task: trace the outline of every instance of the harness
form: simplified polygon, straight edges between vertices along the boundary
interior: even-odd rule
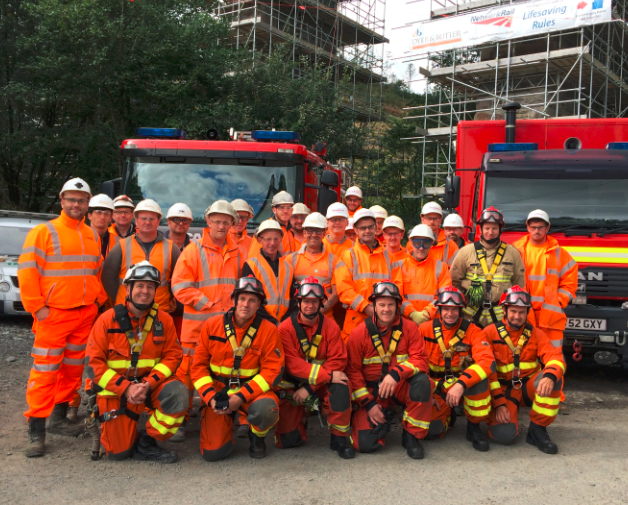
[[[295,330],[300,343],[301,348],[306,357],[306,361],[310,363],[317,357],[318,349],[323,337],[322,336],[323,318],[322,314],[319,314],[319,322],[314,336],[311,342],[311,344],[305,331],[298,321],[297,314],[293,313],[290,317],[293,326]]]
[[[463,319],[460,326],[449,343],[449,348],[445,345],[442,330],[442,324],[439,318],[433,320],[433,332],[443,356],[445,363],[445,375],[444,380],[449,384],[455,383],[455,377],[451,369],[451,365],[454,352],[457,351],[456,346],[464,340],[467,331],[471,322]]]
[[[520,367],[520,361],[521,353],[531,337],[532,330],[533,328],[531,324],[526,323],[522,334],[518,340],[517,346],[514,345],[508,331],[502,321],[498,321],[495,325],[502,340],[509,348],[513,354],[514,367],[512,374],[512,384],[514,389],[521,389],[522,385],[522,381],[520,377],[521,372]]]
[[[468,291],[469,301],[470,307],[479,307],[473,316],[473,321],[478,324],[484,310],[489,310],[490,316],[495,324],[498,320],[494,313],[492,305],[492,280],[497,270],[503,259],[507,247],[506,243],[501,242],[496,253],[493,263],[489,271],[486,259],[486,253],[480,241],[476,241],[474,246],[485,280],[483,284],[483,290],[481,281],[476,277],[471,281],[471,285]],[[481,306],[479,291],[482,288],[481,301]]]
[[[372,318],[367,318],[365,321],[366,326],[374,347],[378,353],[382,363],[382,368],[378,384],[379,384],[388,373],[389,367],[394,353],[402,336],[402,318],[397,326],[392,329],[388,350],[384,351],[382,339],[379,334],[379,331]]]
[[[233,324],[233,316],[234,310],[231,309],[223,315],[223,323],[226,336],[232,348],[234,355],[234,362],[228,382],[229,389],[236,389],[241,386],[240,377],[240,371],[242,360],[246,351],[254,341],[262,321],[261,317],[258,314],[244,336],[240,345],[237,344],[236,333]]]

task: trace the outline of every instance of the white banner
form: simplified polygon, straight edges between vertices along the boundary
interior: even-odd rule
[[[407,25],[396,29],[403,32],[407,50],[401,55],[396,55],[393,59],[408,59],[425,53],[474,46],[489,42],[506,41],[511,39],[611,21],[611,0],[544,0],[511,4],[463,15],[456,15],[446,18]]]

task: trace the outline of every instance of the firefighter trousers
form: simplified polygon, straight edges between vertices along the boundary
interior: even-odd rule
[[[409,380],[400,381],[394,391],[393,396],[386,399],[377,398],[377,402],[384,410],[396,406],[403,406],[402,428],[410,433],[418,439],[424,439],[428,433],[431,417],[431,403],[428,396],[424,402],[417,401],[417,396],[411,389],[410,381],[420,376],[416,375]],[[350,441],[355,449],[360,452],[372,452],[385,445],[384,438],[387,430],[380,431],[370,421],[366,408],[362,407],[353,412],[351,423],[352,428]],[[367,388],[372,395],[374,385],[367,381]]]
[[[564,334],[564,330],[552,329],[543,327],[539,327],[548,337],[551,341],[553,347],[562,349],[564,341],[563,342]],[[561,402],[565,402],[565,397],[561,387]],[[564,387],[564,377],[562,386]]]
[[[96,304],[67,310],[51,308],[48,316],[42,321],[35,321],[33,327],[35,338],[31,354],[34,360],[27,386],[26,398],[29,409],[24,413],[26,417],[48,418],[55,404],[69,402],[73,399],[76,391],[80,388],[84,366],[86,347],[89,334],[98,312]]]
[[[344,437],[349,436],[351,416],[351,390],[349,385],[337,384],[321,385],[314,392],[322,402],[321,408],[327,415],[327,423],[332,434]],[[291,448],[299,446],[307,440],[305,420],[305,405],[295,405],[290,399],[282,398],[279,404],[279,420],[275,428],[275,444],[281,448]],[[294,394],[295,389],[287,389],[285,393]]]
[[[140,416],[146,408],[151,413],[145,428],[148,435],[158,440],[164,441],[173,436],[177,431],[184,419],[184,412],[187,407],[187,391],[185,385],[175,378],[171,377],[158,385],[156,389],[152,390],[146,402],[141,404],[130,404],[123,398],[121,406],[121,398],[111,392],[105,395],[98,394],[97,399],[99,413],[101,417],[108,413],[117,417],[101,422],[101,443],[110,459],[121,460],[131,455],[138,437],[137,424]],[[120,413],[121,408],[127,413]]]
[[[430,438],[443,438],[450,427],[452,414],[452,410],[447,404],[445,400],[448,391],[456,382],[447,383],[444,379],[431,379],[433,395],[431,420],[430,424],[429,433]],[[489,383],[488,378],[481,381],[477,384],[465,390],[463,394],[463,403],[465,416],[469,422],[476,423],[487,421],[491,410],[491,398],[489,388]]]
[[[536,388],[544,373],[540,371],[536,374],[522,379],[522,389],[514,389],[511,381],[500,381],[507,401],[506,405],[510,414],[511,423],[498,423],[496,417],[497,409],[493,409],[489,415],[489,436],[491,440],[504,445],[510,445],[519,433],[518,417],[519,407],[524,406],[531,407],[530,414],[530,421],[541,426],[547,427],[554,421],[559,409],[560,398],[562,385],[562,379],[555,384],[553,390],[548,397],[539,397],[536,393]]]
[[[277,422],[279,415],[278,399],[274,392],[269,391],[260,395],[250,402],[242,404],[238,412],[231,415],[223,415],[215,414],[211,406],[205,406],[202,411],[200,446],[201,453],[204,459],[211,462],[220,460],[230,455],[234,447],[233,430],[233,417],[241,414],[245,414],[252,433],[259,437],[264,437]]]
[[[188,388],[188,407],[185,412],[185,421],[188,422],[190,415],[190,411],[193,406],[193,400],[194,388],[190,373],[190,367],[192,363],[196,345],[195,343],[185,342],[187,343],[182,343],[183,355],[181,362],[175,373],[176,378],[182,382]]]

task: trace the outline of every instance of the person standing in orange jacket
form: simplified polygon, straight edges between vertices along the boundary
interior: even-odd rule
[[[169,314],[159,309],[154,302],[156,290],[160,283],[161,273],[147,261],[142,261],[128,270],[123,281],[127,295],[125,303],[117,305],[103,314],[92,328],[88,344],[89,363],[86,372],[92,383],[90,393],[97,395],[98,419],[101,423],[101,442],[110,460],[122,460],[132,455],[134,459],[148,460],[163,463],[174,463],[178,460],[177,452],[164,450],[158,446],[156,440],[164,441],[172,437],[184,420],[184,412],[188,403],[186,386],[173,376],[182,356],[173,321]],[[137,424],[141,414],[148,408],[151,413],[145,427],[138,435]]]
[[[519,408],[524,405],[530,407],[530,424],[526,441],[546,454],[556,454],[558,450],[557,445],[551,441],[546,428],[555,420],[559,407],[563,376],[567,367],[562,354],[562,349],[554,347],[545,333],[527,322],[529,312],[532,307],[530,294],[518,286],[513,286],[502,295],[500,304],[503,308],[504,318],[496,323],[488,326],[484,330],[485,339],[492,344],[496,365],[496,373],[491,374],[490,385],[493,407],[488,421],[490,441],[506,445],[512,444],[519,432],[518,417]]]
[[[328,227],[328,234],[322,239],[326,249],[338,259],[344,251],[353,247],[354,245],[351,239],[346,236],[346,231],[349,221],[349,216],[347,208],[344,204],[337,202],[330,205],[327,210],[326,216]]]
[[[387,251],[392,256],[393,264],[393,268],[401,268],[405,259],[409,256],[405,249],[401,247],[401,241],[405,233],[405,226],[403,220],[397,216],[390,216],[384,220],[382,228],[383,230],[383,235],[386,240],[385,245]]]
[[[491,409],[491,400],[488,378],[495,370],[495,363],[490,342],[486,341],[481,329],[472,323],[462,318],[462,310],[465,305],[465,299],[461,291],[451,285],[440,290],[436,304],[438,308],[438,315],[434,320],[423,323],[419,328],[420,335],[424,338],[429,358],[429,373],[431,380],[433,395],[432,417],[428,436],[442,438],[455,423],[456,415],[454,409],[462,403],[467,421],[467,430],[466,437],[477,451],[489,451],[489,445],[478,424],[487,420]]]
[[[422,224],[429,226],[432,230],[436,238],[436,242],[430,251],[430,255],[446,263],[451,267],[454,258],[459,248],[455,240],[447,237],[441,227],[443,220],[443,213],[442,208],[437,202],[429,202],[423,206],[421,213],[421,220]],[[412,255],[412,243],[408,242],[407,247],[408,253]]]
[[[132,199],[125,195],[120,195],[113,200],[114,207],[113,216],[113,222],[109,228],[109,231],[122,239],[132,236],[136,232],[136,228],[132,221],[134,216],[134,211],[135,207]]]
[[[285,191],[280,191],[272,197],[272,209],[273,215],[269,220],[277,222],[280,226],[283,232],[278,250],[280,256],[285,256],[296,251],[299,247],[291,230],[290,221],[293,212],[294,200],[292,196]],[[252,240],[249,252],[249,257],[255,256],[260,253],[261,245],[257,240]]]
[[[345,193],[345,204],[348,210],[349,217],[353,218],[355,213],[361,209],[362,209],[363,198],[363,194],[361,189],[357,186],[352,186],[347,189]]]
[[[369,300],[374,304],[374,315],[352,330],[348,343],[348,362],[346,373],[353,389],[352,398],[359,408],[353,414],[351,441],[354,448],[360,452],[372,452],[383,446],[385,436],[389,432],[393,406],[403,406],[402,429],[402,444],[411,459],[422,459],[425,453],[419,441],[427,435],[430,423],[431,407],[431,395],[430,382],[426,373],[428,369],[428,359],[424,340],[420,337],[417,326],[401,316],[399,307],[402,300],[398,287],[387,279],[375,284]]]
[[[273,324],[257,315],[258,310],[265,301],[264,291],[260,282],[254,276],[239,279],[232,293],[235,306],[222,316],[213,316],[203,326],[192,364],[191,377],[205,407],[202,414],[200,447],[203,458],[208,461],[218,461],[228,456],[233,450],[233,415],[244,414],[250,427],[249,434],[249,455],[257,460],[266,456],[265,436],[278,421],[278,399],[273,390],[279,383],[283,374],[284,359],[282,342],[277,329]]]
[[[182,252],[191,242],[190,235],[187,233],[193,220],[193,215],[191,210],[185,203],[176,203],[168,209],[166,217],[168,228],[164,234],[164,238],[171,240]]]
[[[376,219],[376,225],[375,238],[382,246],[386,247],[386,238],[383,232],[384,221],[389,217],[386,209],[379,205],[375,205],[369,208],[374,215]]]
[[[229,233],[232,239],[237,243],[240,253],[240,259],[241,263],[239,267],[239,271],[238,275],[240,275],[243,264],[247,261],[252,241],[252,237],[248,235],[247,229],[247,225],[250,219],[254,218],[254,210],[244,199],[236,199],[231,202],[232,206],[237,213],[239,218],[235,224],[230,228]]]
[[[99,279],[102,262],[99,237],[84,221],[91,195],[88,183],[76,177],[66,182],[60,192],[62,212],[58,218],[35,227],[28,233],[19,262],[18,273],[22,302],[26,310],[33,315],[35,339],[31,354],[34,360],[26,392],[29,441],[25,453],[27,457],[43,456],[45,451],[46,420],[49,416],[48,432],[68,436],[78,436],[84,432],[84,426],[70,421],[66,417],[69,403],[80,386],[84,367],[85,350],[89,333],[100,306],[104,304],[107,298]]]
[[[330,448],[336,451],[342,459],[352,459],[356,454],[348,441],[351,415],[351,391],[348,379],[344,372],[347,362],[347,351],[340,335],[340,328],[333,320],[322,316],[322,309],[327,297],[324,287],[312,276],[301,281],[296,296],[300,311],[279,325],[279,333],[282,339],[286,362],[284,378],[280,383],[280,412],[279,421],[275,429],[275,442],[278,447],[291,448],[301,446],[307,439],[305,421],[305,405],[311,397],[322,403],[328,412],[327,420],[331,433]],[[320,413],[321,407],[320,403],[318,407]]]
[[[290,230],[294,238],[293,237],[295,252],[304,244],[305,240],[303,225],[304,221],[311,213],[310,209],[304,204],[299,202],[294,204],[290,220]]]

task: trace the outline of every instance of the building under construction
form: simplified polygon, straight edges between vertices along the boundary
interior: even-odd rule
[[[592,118],[626,117],[628,113],[628,57],[626,46],[628,39],[628,0],[613,0],[613,21],[503,42],[430,53],[412,60],[425,81],[425,106],[407,108],[406,120],[416,122],[416,136],[407,140],[421,145],[423,153],[422,196],[429,195],[428,187],[442,187],[445,177],[455,169],[456,124],[462,120],[486,120],[503,118],[502,104],[509,101],[519,102],[523,107],[517,115],[522,118],[553,118],[557,117]],[[517,3],[503,0],[431,0],[430,5],[431,19],[467,13],[502,4]]]

